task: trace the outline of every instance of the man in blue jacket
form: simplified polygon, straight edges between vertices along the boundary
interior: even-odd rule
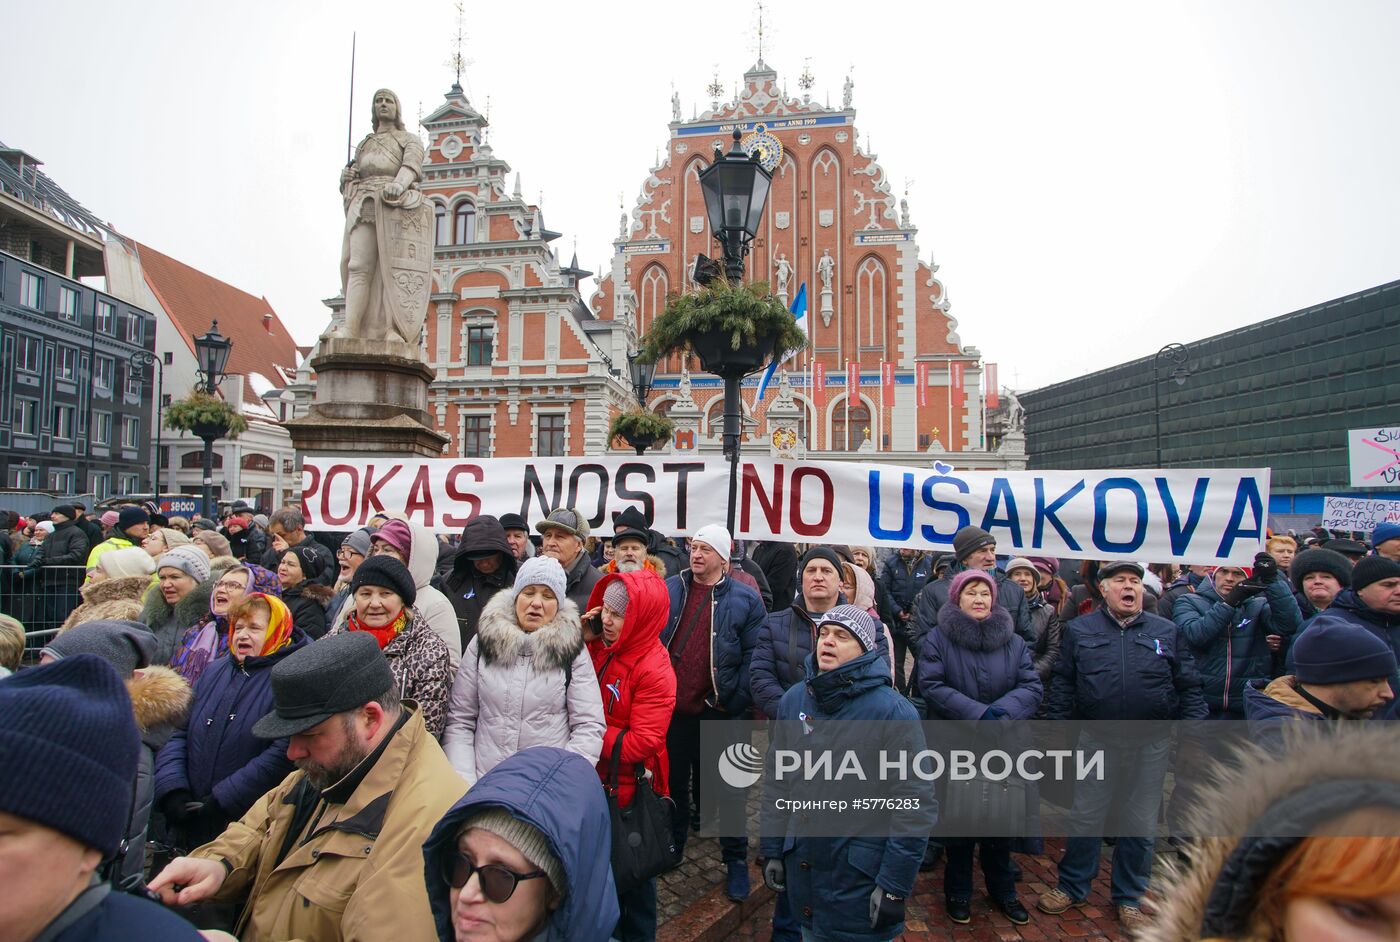
[[[1304,634],[1323,626],[1340,622],[1365,629],[1389,645],[1400,660],[1400,563],[1380,556],[1371,556],[1358,561],[1351,574],[1351,588],[1341,591],[1326,610],[1311,621]],[[1391,690],[1400,696],[1400,674],[1392,674]]]
[[[1208,714],[1191,651],[1173,622],[1144,612],[1143,568],[1137,562],[1113,561],[1101,565],[1098,575],[1103,606],[1066,624],[1059,659],[1053,673],[1046,717],[1053,720],[1130,721],[1204,720]],[[1113,851],[1111,893],[1120,920],[1129,931],[1145,923],[1140,904],[1152,871],[1155,829],[1171,747],[1169,730],[1163,722],[1161,737],[1126,749],[1109,749],[1116,761],[1103,778],[1078,781],[1069,818],[1071,833],[1058,867],[1058,885],[1040,896],[1037,907],[1053,915],[1085,904],[1099,864],[1103,828],[1114,805],[1128,833],[1118,837]],[[1079,748],[1086,753],[1109,747],[1087,731],[1080,735]]]
[[[1243,691],[1248,680],[1275,676],[1274,664],[1300,627],[1302,617],[1288,580],[1280,577],[1278,564],[1268,553],[1258,553],[1253,569],[1224,566],[1216,568],[1210,578],[1202,582],[1195,593],[1178,598],[1171,616],[1189,644],[1205,683],[1205,694],[1212,718],[1244,719]]]
[[[783,694],[793,685],[805,679],[805,660],[815,649],[816,623],[822,614],[846,601],[842,595],[842,563],[833,549],[817,545],[803,556],[800,567],[801,590],[792,605],[769,615],[760,633],[750,672],[751,691],[756,709],[766,717],[774,717]]]
[[[805,937],[838,940],[891,940],[904,931],[905,901],[912,891],[937,809],[930,788],[911,775],[876,781],[877,757],[915,756],[926,746],[916,710],[894,689],[873,618],[857,606],[841,605],[819,616],[817,650],[805,660],[805,681],[786,691],[778,706],[765,779],[763,803],[765,822],[761,845],[765,882],[776,891],[785,891]],[[785,813],[779,802],[832,798],[831,783],[776,773],[776,757],[782,749],[821,755],[829,752],[839,763],[848,754],[859,755],[862,769],[894,807],[872,821],[857,810],[846,828],[828,820],[810,821],[807,813]]]
[[[673,835],[678,852],[683,852],[691,816],[692,778],[700,773],[701,722],[744,720],[751,709],[750,668],[766,613],[758,592],[724,575],[733,542],[726,528],[714,524],[700,527],[691,538],[690,569],[666,580],[671,603],[667,625],[661,635],[677,677],[677,701],[667,737],[671,796],[677,808],[673,818]],[[747,840],[743,835],[721,837],[722,856],[727,868],[726,894],[735,901],[748,897]]]

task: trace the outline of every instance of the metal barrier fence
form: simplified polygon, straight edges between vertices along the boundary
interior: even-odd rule
[[[24,624],[26,635],[25,662],[36,660],[39,651],[56,632],[69,615],[82,601],[79,591],[86,577],[86,566],[46,566],[35,569],[18,565],[0,565],[0,611]]]

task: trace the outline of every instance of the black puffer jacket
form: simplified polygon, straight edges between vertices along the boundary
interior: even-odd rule
[[[495,516],[479,515],[466,524],[452,567],[438,587],[452,604],[459,624],[464,652],[476,634],[478,621],[484,608],[498,591],[512,585],[518,565],[499,520]],[[496,552],[501,560],[500,566],[490,574],[479,572],[470,555],[489,551]]]
[[[81,528],[71,521],[56,525],[54,530],[44,542],[43,564],[47,567],[70,566],[84,566],[90,548],[88,538]],[[63,573],[54,573],[55,578],[60,578]],[[72,580],[70,575],[71,584],[77,586],[77,580]]]
[[[1123,628],[1101,607],[1068,623],[1064,630],[1060,656],[1053,672],[1046,718],[1054,720],[1151,720],[1206,719],[1208,712],[1191,649],[1173,622],[1142,612]]]

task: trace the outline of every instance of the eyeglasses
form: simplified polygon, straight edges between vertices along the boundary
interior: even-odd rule
[[[483,896],[491,903],[502,904],[509,900],[521,881],[547,876],[543,870],[536,870],[521,874],[495,864],[479,866],[460,851],[447,856],[443,866],[443,877],[452,889],[460,889],[465,886],[473,874],[477,874]]]
[[[247,584],[242,580],[234,579],[236,580],[221,580],[215,583],[215,587],[231,590],[243,591],[247,589]]]

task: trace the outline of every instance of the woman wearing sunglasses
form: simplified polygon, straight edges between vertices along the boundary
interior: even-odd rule
[[[619,914],[610,863],[611,828],[607,806],[592,763],[578,754],[551,747],[533,747],[510,756],[481,777],[464,798],[443,817],[424,846],[428,894],[439,939],[444,942],[602,942],[610,938]]]

